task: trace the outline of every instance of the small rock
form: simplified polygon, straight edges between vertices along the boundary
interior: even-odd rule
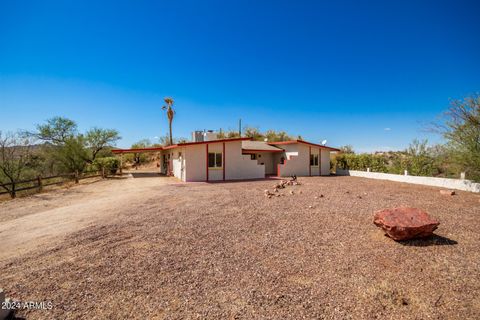
[[[325,196],[322,194],[321,193],[320,198],[323,198]]]
[[[310,206],[307,207],[310,208],[310,209],[314,207],[310,205]]]
[[[358,198],[361,199],[362,199],[362,196],[359,195]]]
[[[453,190],[440,190],[440,193],[443,195],[447,195],[451,196],[455,195],[455,191]]]
[[[294,192],[293,190],[292,190],[290,190],[290,194],[292,194],[293,196]]]
[[[299,192],[299,194],[302,194],[303,193],[301,189]]]

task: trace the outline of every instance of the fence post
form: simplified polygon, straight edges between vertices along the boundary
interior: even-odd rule
[[[102,179],[105,179],[105,169],[103,166],[101,169],[101,175]]]
[[[461,180],[465,180],[466,176],[466,173],[465,172],[461,172],[460,177]]]
[[[74,176],[76,185],[77,184],[79,183],[79,174],[78,170],[76,170]]]
[[[39,175],[37,176],[38,192],[41,192],[43,188],[43,184],[42,180],[41,175]]]
[[[370,168],[367,168],[367,172],[370,172]]]
[[[408,170],[404,170],[404,175],[407,176],[408,176]]]
[[[121,153],[120,156],[120,176],[122,176],[123,172],[123,153]]]

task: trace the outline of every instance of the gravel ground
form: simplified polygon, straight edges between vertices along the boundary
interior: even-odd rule
[[[53,301],[53,310],[20,311],[17,315],[29,319],[178,319],[193,318],[206,319],[234,318],[301,319],[480,319],[480,195],[462,192],[454,196],[442,196],[436,188],[351,177],[321,177],[299,178],[300,186],[290,186],[280,191],[284,196],[269,199],[264,196],[264,189],[272,189],[274,181],[263,181],[207,184],[156,183],[162,178],[144,178],[145,186],[129,204],[124,203],[105,219],[71,232],[31,251],[7,258],[1,264],[0,285],[10,297],[24,301]],[[374,210],[402,205],[422,208],[441,221],[434,238],[398,243],[388,238],[372,223]],[[52,201],[59,205],[63,197],[53,197]],[[100,182],[89,186],[93,190],[105,182]],[[135,178],[113,183],[127,184]]]

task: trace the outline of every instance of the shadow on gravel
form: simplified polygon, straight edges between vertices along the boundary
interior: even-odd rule
[[[133,178],[140,178],[157,177],[163,177],[165,176],[161,174],[156,172],[130,172]]]
[[[426,246],[447,245],[454,245],[458,244],[458,242],[454,240],[441,236],[433,234],[432,236],[424,238],[407,240],[403,241],[396,241],[399,243],[406,246],[415,246],[422,247]]]

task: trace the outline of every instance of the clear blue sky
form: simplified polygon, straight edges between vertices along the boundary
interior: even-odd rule
[[[480,90],[480,1],[152,1],[29,1],[1,0],[0,8],[0,130],[28,129],[50,117],[60,115],[76,120],[82,130],[98,126],[118,129],[123,137],[118,146],[126,147],[137,140],[167,133],[167,122],[160,108],[163,96],[172,96],[176,102],[175,136],[188,137],[193,129],[236,128],[238,120],[261,129],[282,129],[314,142],[327,139],[330,146],[351,144],[359,151],[404,148],[415,137],[428,137],[435,143],[439,138],[426,133],[421,129],[446,109],[450,98],[459,98]]]

